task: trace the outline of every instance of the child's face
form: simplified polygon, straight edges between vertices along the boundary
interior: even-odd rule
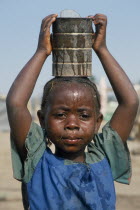
[[[45,115],[44,126],[47,132],[49,139],[55,144],[57,151],[60,150],[65,153],[75,153],[80,151],[84,151],[87,144],[92,140],[95,133],[97,133],[99,127],[102,119],[101,115],[95,113],[96,108],[95,107],[94,98],[94,94],[89,87],[82,84],[76,83],[62,83],[55,86],[50,94],[49,99],[49,103]]]

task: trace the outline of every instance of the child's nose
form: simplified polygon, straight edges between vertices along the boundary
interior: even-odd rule
[[[68,116],[65,124],[65,128],[63,129],[67,130],[65,129],[71,130],[75,130],[73,129],[79,130],[80,128],[79,124],[79,120],[76,118],[78,117],[72,116],[69,117]]]

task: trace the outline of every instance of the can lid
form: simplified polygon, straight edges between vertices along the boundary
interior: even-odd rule
[[[75,11],[73,10],[65,9],[67,10],[62,10],[60,13],[60,17],[67,17],[72,18],[70,17],[76,18],[81,16]]]

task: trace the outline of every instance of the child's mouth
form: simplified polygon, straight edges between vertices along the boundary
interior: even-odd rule
[[[80,142],[81,141],[83,140],[80,138],[73,138],[67,137],[69,138],[62,138],[62,140],[66,143],[71,144],[75,144]]]

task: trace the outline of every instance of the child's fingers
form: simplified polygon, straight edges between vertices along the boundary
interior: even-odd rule
[[[99,24],[102,25],[106,25],[107,23],[107,17],[106,16],[101,14],[98,14],[93,17],[93,21],[95,25]]]
[[[48,29],[50,29],[51,24],[56,20],[57,14],[53,14],[51,15],[50,15],[46,17],[42,20],[41,31],[43,31],[43,32],[47,30]]]
[[[52,24],[52,23],[57,19],[53,17],[53,18],[48,21],[43,29],[43,32],[47,31],[46,32],[50,31],[50,28]]]
[[[42,27],[43,31],[47,31],[50,30],[50,27],[52,24],[56,19],[56,17],[54,16],[52,16],[48,18],[44,21],[43,28]]]
[[[55,17],[59,16],[56,14],[52,14],[47,16],[42,20],[42,25],[43,27],[46,22],[48,20],[54,17]]]
[[[95,19],[97,20],[93,20],[93,21],[95,25],[99,24],[103,26],[106,25],[106,21],[105,21],[101,19]]]
[[[96,32],[98,32],[101,26],[106,26],[107,24],[107,17],[105,15],[101,14],[95,14],[97,15],[92,16],[94,15],[90,15],[87,17],[92,19],[94,24],[96,27]],[[94,31],[93,32],[94,34]]]
[[[101,20],[95,20],[94,22],[95,26],[100,24],[102,26],[106,25],[106,22],[105,21],[100,19]]]
[[[46,16],[42,21],[41,25],[41,29],[43,29],[45,26],[47,20],[51,18],[53,14],[52,15]]]
[[[100,18],[106,20],[107,20],[107,16],[103,14],[97,14],[92,17],[96,18]]]

